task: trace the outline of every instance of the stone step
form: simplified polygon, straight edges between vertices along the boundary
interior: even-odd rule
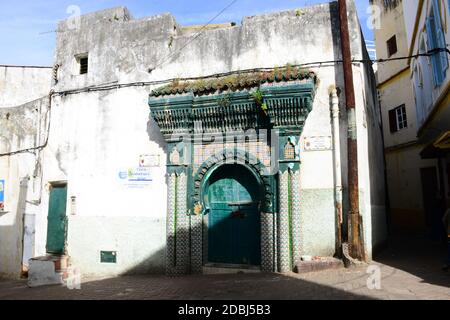
[[[66,255],[49,255],[45,256],[33,258],[30,260],[39,261],[49,261],[53,262],[55,266],[55,270],[58,271],[66,269],[70,266],[70,257]]]
[[[294,270],[295,272],[300,274],[305,273],[315,272],[327,270],[332,269],[336,269],[343,268],[344,264],[342,260],[330,257],[316,257],[318,258],[313,258],[309,261],[300,261],[296,263]]]
[[[235,265],[217,264],[208,264],[203,267],[203,274],[207,275],[224,274],[229,274],[250,273],[260,273],[261,271],[262,270],[258,267],[246,266]]]
[[[70,260],[68,256],[62,256],[48,255],[46,256],[33,258],[29,260],[28,283],[28,287],[36,287],[48,285],[62,285],[69,276],[68,269],[70,265]]]

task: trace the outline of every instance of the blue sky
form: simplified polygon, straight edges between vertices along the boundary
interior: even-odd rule
[[[178,23],[184,25],[205,24],[224,8],[230,4],[231,0],[106,0],[22,0],[18,1],[0,0],[0,35],[1,39],[0,64],[23,65],[53,65],[53,53],[55,42],[55,30],[57,22],[68,18],[72,14],[67,12],[68,8],[73,5],[79,6],[82,14],[117,6],[127,6],[135,18],[139,18],[165,12],[171,12],[176,18]],[[243,17],[271,11],[298,8],[314,4],[328,2],[326,0],[238,0],[235,4],[214,21],[214,23],[229,22],[240,22]],[[367,26],[367,14],[368,0],[356,0],[362,25],[367,40],[373,40],[373,35]]]

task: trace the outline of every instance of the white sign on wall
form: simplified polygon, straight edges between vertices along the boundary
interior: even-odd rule
[[[119,182],[124,186],[128,188],[146,188],[150,187],[153,183],[153,177],[151,169],[147,167],[139,167],[135,168],[130,168],[119,171]]]
[[[161,164],[160,155],[141,155],[139,159],[139,166],[142,167],[160,167]]]
[[[332,140],[331,136],[319,136],[317,137],[306,137],[304,140],[304,150],[307,151],[323,151],[332,150]]]

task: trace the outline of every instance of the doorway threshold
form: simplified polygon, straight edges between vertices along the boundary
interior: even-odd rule
[[[260,266],[239,265],[233,264],[232,264],[209,263],[204,265],[203,270],[203,274],[207,275],[218,274],[229,274],[250,273],[261,273],[261,269]]]

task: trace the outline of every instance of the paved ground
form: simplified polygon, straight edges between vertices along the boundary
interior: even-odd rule
[[[381,269],[381,290],[370,290],[367,286],[367,266],[351,269],[341,269],[303,275],[248,274],[194,276],[179,278],[168,278],[161,276],[130,276],[111,279],[91,280],[85,279],[80,290],[70,290],[60,286],[29,289],[24,281],[8,281],[0,282],[0,300],[25,299],[71,299],[216,299],[238,300],[243,299],[394,299],[443,299],[450,300],[450,273],[441,272],[441,262],[445,254],[445,249],[439,245],[430,243],[423,238],[413,238],[397,237],[392,239],[392,246],[376,259],[375,265]]]

